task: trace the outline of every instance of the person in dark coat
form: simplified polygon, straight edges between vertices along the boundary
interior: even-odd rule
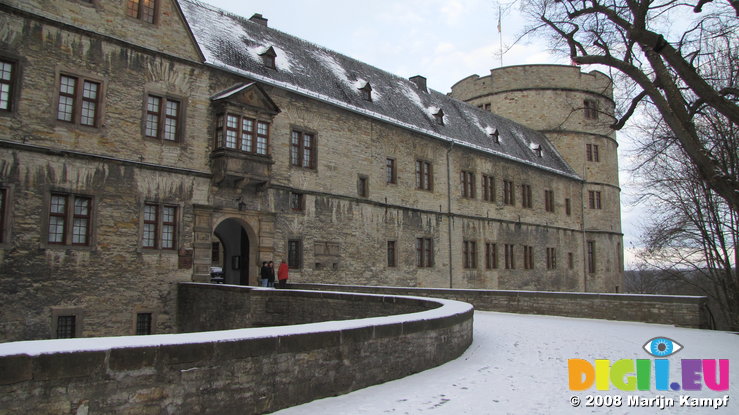
[[[281,262],[280,266],[279,266],[277,275],[279,282],[279,288],[283,289],[287,288],[288,273],[289,268],[287,263],[283,259]]]
[[[266,261],[264,261],[260,270],[260,286],[265,287],[269,286],[268,285],[270,270]]]
[[[273,261],[269,261],[268,266],[269,271],[268,280],[268,286],[270,287],[274,287],[275,283],[275,272],[274,265]]]

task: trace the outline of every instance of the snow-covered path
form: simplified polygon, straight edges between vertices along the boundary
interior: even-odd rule
[[[421,413],[444,414],[623,414],[633,413],[698,414],[708,413],[724,415],[739,414],[739,336],[730,333],[680,328],[663,325],[475,311],[474,342],[460,358],[441,366],[398,380],[356,391],[346,395],[319,400],[277,412],[282,415],[297,414],[414,414]],[[656,392],[653,378],[651,391],[624,392],[611,386],[611,390],[596,392],[594,388],[581,392],[569,391],[567,361],[572,358],[584,359],[592,363],[596,359],[608,359],[612,362],[621,359],[654,359],[641,348],[646,342],[658,336],[676,340],[685,348],[669,358],[671,367],[670,380],[680,382],[680,359],[730,359],[730,391],[717,392],[704,388],[700,392],[674,391]],[[680,407],[680,395],[717,398],[729,397],[728,408],[710,408]],[[626,404],[629,396],[674,398],[676,406],[662,410],[656,407],[638,408]],[[588,395],[619,396],[624,400],[620,408],[584,407]],[[583,404],[576,408],[570,403],[573,396],[580,398]]]

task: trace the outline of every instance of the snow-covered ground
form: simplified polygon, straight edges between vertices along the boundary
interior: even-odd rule
[[[677,414],[739,414],[739,378],[737,370],[739,363],[739,336],[731,333],[680,328],[663,325],[476,311],[474,315],[474,342],[461,357],[444,365],[398,380],[360,390],[346,395],[319,400],[277,412],[282,415],[297,414],[408,414],[422,413],[439,414],[645,414],[654,413]],[[595,387],[579,392],[569,391],[567,365],[568,359],[577,358],[592,362],[596,359],[608,359],[612,362],[622,359],[656,359],[641,349],[646,342],[658,336],[670,338],[684,347],[670,358],[670,382],[681,382],[680,359],[730,359],[730,390],[718,392],[704,389],[698,392],[676,391],[656,391],[653,377],[650,391],[625,392],[613,387],[607,391],[596,391]],[[680,396],[722,399],[728,395],[728,407],[681,407]],[[674,398],[674,406],[660,410],[658,406],[643,408],[628,404],[629,396],[655,398],[653,406]],[[621,407],[585,407],[589,396],[600,395],[596,400],[622,398]],[[580,398],[581,405],[574,408],[570,400],[574,397]]]

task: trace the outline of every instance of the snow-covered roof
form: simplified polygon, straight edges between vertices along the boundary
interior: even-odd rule
[[[184,15],[205,57],[206,64],[239,74],[252,80],[284,89],[438,139],[529,165],[558,174],[581,179],[567,164],[544,135],[507,119],[477,108],[433,90],[423,91],[411,81],[293,36],[195,0],[179,0]],[[271,47],[276,51],[275,69],[265,66],[259,52]],[[373,100],[366,100],[357,85],[371,84]],[[530,148],[535,144],[542,149],[543,157],[539,157]],[[440,114],[439,110],[443,111],[443,123],[438,122],[435,115]],[[497,141],[490,135],[496,129],[500,137]]]

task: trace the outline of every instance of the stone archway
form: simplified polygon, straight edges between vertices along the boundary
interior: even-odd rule
[[[228,218],[219,223],[215,228],[213,234],[220,241],[223,248],[223,259],[222,267],[226,284],[230,284],[249,285],[256,282],[256,276],[252,270],[254,261],[254,246],[257,242],[256,238],[250,227],[239,219],[232,218]]]

